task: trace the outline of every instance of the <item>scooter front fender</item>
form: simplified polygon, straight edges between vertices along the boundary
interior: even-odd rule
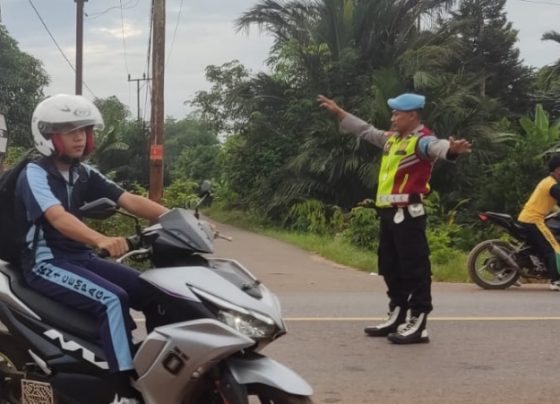
[[[244,385],[253,384],[262,384],[270,386],[294,395],[309,396],[313,395],[313,389],[302,377],[292,370],[276,361],[261,355],[257,355],[250,358],[229,358],[225,361],[233,376],[237,382]]]

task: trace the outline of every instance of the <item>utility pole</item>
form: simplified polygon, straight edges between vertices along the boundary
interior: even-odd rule
[[[4,169],[4,160],[5,154],[7,150],[8,135],[7,134],[7,127],[4,115],[0,113],[0,174],[3,173]]]
[[[88,0],[75,0],[77,5],[76,24],[76,62],[75,91],[76,95],[82,95],[83,70],[83,26],[84,4]]]
[[[164,78],[165,56],[165,0],[154,0],[153,5],[153,51],[152,58],[153,62],[152,69],[153,80],[151,104],[152,104],[150,141],[150,171],[149,198],[154,201],[160,202],[163,192],[163,158],[164,152],[163,148],[164,134]]]
[[[130,74],[128,74],[128,80],[129,82],[134,81],[138,82],[137,83],[137,120],[140,121],[140,81],[144,81],[151,80],[150,78],[146,78],[145,72],[144,74],[143,72],[142,78],[132,79],[131,78]]]

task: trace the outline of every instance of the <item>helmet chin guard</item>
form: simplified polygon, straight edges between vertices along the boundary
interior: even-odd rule
[[[94,130],[102,130],[104,126],[103,119],[99,110],[93,103],[82,96],[76,95],[59,94],[46,99],[37,105],[33,113],[31,126],[35,147],[40,153],[46,156],[64,156],[64,149],[61,139],[55,134],[63,134],[81,128],[85,128],[86,132],[86,146],[84,150],[83,157],[88,155],[94,150]]]

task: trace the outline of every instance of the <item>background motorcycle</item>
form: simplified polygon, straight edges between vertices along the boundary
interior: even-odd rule
[[[496,225],[506,231],[511,237],[511,241],[494,239],[481,242],[470,251],[467,262],[469,276],[472,281],[482,288],[487,289],[504,289],[514,285],[520,286],[519,277],[538,279],[549,279],[548,273],[544,263],[534,247],[527,242],[527,234],[524,228],[513,218],[507,214],[492,212],[484,212],[479,215],[480,221]],[[557,239],[560,234],[560,215],[552,214],[546,218],[545,222]]]
[[[142,395],[142,401],[127,401],[122,399],[121,388],[108,371],[104,353],[100,346],[97,325],[93,318],[72,308],[52,301],[27,287],[19,269],[0,261],[0,319],[9,332],[0,332],[0,403],[59,404],[125,404],[139,402],[150,404],[219,404],[249,404],[248,396],[257,396],[261,403],[292,404],[310,404],[311,387],[295,372],[259,353],[264,346],[286,333],[278,299],[247,270],[234,260],[205,258],[200,254],[213,252],[213,239],[220,235],[204,221],[198,220],[198,211],[193,212],[182,209],[174,209],[160,217],[157,224],[141,230],[137,220],[137,234],[128,238],[132,250],[124,256],[151,261],[155,267],[140,275],[152,288],[155,296],[153,304],[145,311],[147,336],[137,347],[133,362],[139,378],[131,382]],[[111,200],[103,199],[88,204],[81,209],[87,217],[106,218],[119,210]]]

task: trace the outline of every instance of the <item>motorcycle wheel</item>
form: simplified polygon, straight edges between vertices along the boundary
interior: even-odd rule
[[[5,332],[0,332],[0,368],[8,370],[23,370],[24,365],[31,360],[31,359],[25,350],[21,348],[13,336]],[[0,377],[0,404],[20,404],[21,400],[21,387],[20,380],[14,380],[8,376]]]
[[[249,404],[313,404],[312,400],[306,396],[294,395],[267,385],[257,384],[248,385],[242,397],[238,397],[240,401],[245,402],[246,399]],[[225,398],[217,389],[210,384],[202,385],[199,393],[182,402],[185,404],[224,404],[231,401]]]
[[[496,245],[508,254],[514,254],[514,249],[510,244],[501,240],[487,240],[478,244],[470,251],[467,262],[469,276],[473,282],[482,288],[487,289],[505,289],[516,283],[520,275],[518,271],[510,266],[501,258],[490,251],[491,245]]]
[[[249,386],[250,394],[254,394],[258,397],[260,404],[312,404],[312,401],[310,397],[291,394],[286,392],[267,385],[258,384],[260,385],[253,385]]]

